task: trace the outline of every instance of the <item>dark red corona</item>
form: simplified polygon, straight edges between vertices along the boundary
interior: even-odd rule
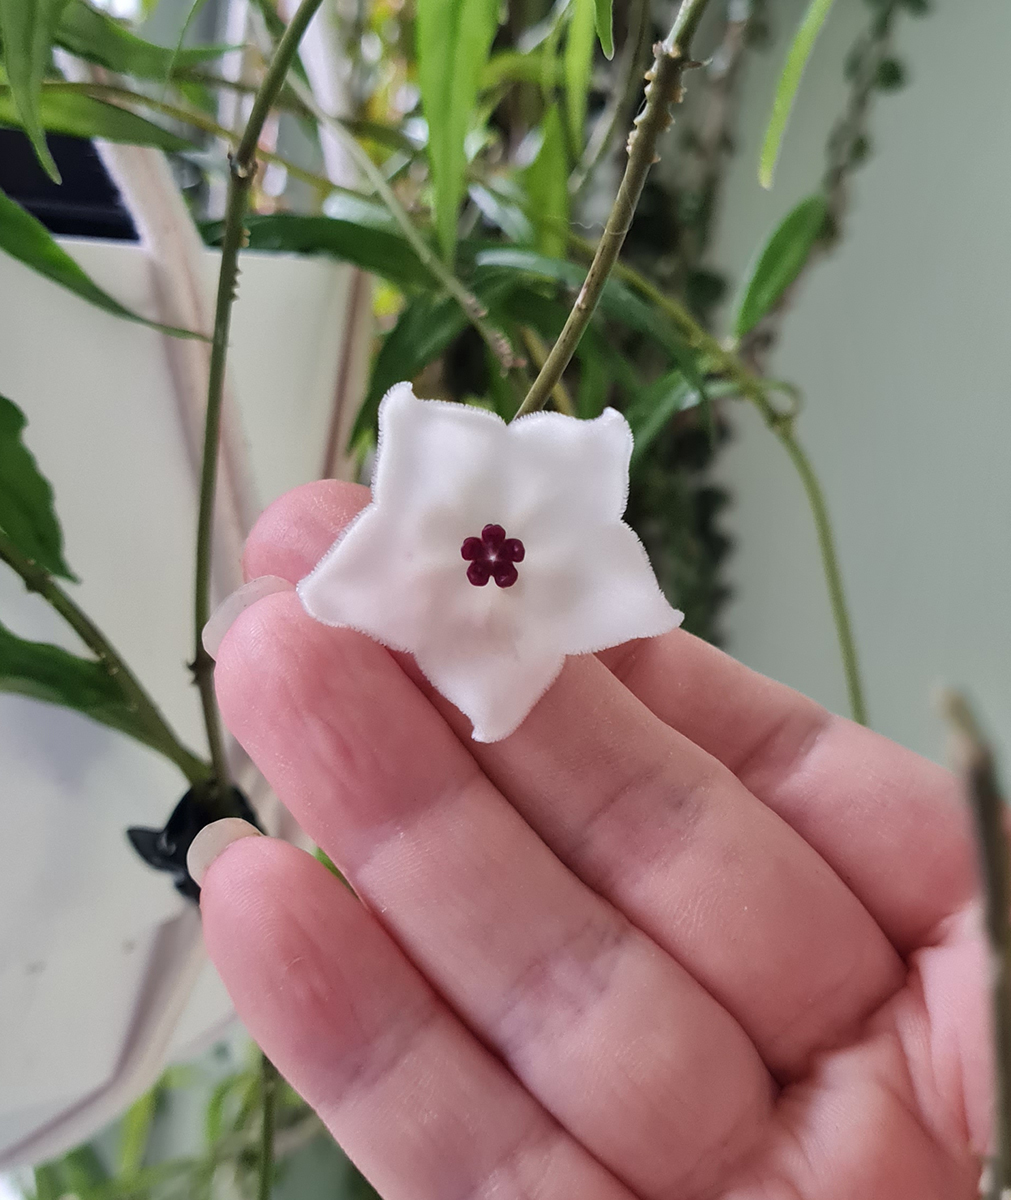
[[[480,537],[472,536],[465,539],[461,547],[461,557],[468,562],[467,579],[475,586],[485,586],[492,577],[500,588],[510,587],[517,582],[518,574],[515,564],[524,561],[525,549],[521,540],[507,537],[505,529],[497,524],[488,524],[483,528]]]

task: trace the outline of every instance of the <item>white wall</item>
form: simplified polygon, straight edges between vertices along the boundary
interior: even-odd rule
[[[157,1024],[171,1053],[198,1042],[230,1017],[232,1009],[214,970],[203,962],[196,911],[131,851],[123,832],[129,824],[161,826],[187,785],[179,772],[153,752],[73,712],[19,696],[0,694],[0,821],[9,847],[0,876],[0,1166],[47,1157],[89,1136],[152,1082],[160,1070],[160,1052],[147,1054]],[[161,334],[93,308],[7,256],[0,254],[0,392],[19,404],[30,420],[24,438],[53,484],[69,562],[83,581],[70,589],[123,653],[183,738],[200,752],[204,747],[198,700],[188,675],[196,486]],[[230,362],[257,492],[265,502],[320,472],[341,351],[349,270],[331,261],[249,253],[244,258]],[[156,312],[149,265],[136,244],[70,240],[63,244],[100,285],[139,312]],[[0,619],[19,635],[83,650],[59,618],[4,568],[0,570]],[[216,283],[217,255],[205,252],[208,293]]]
[[[1011,98],[1005,69],[1011,38],[1011,7],[1003,0],[935,0],[935,12],[926,19],[902,18],[896,41],[913,79],[904,91],[881,96],[872,119],[875,156],[857,176],[847,237],[833,258],[813,269],[788,320],[772,370],[803,387],[807,406],[797,427],[826,488],[837,534],[874,727],[927,755],[943,756],[943,734],[930,695],[938,681],[967,687],[994,733],[1011,746],[1011,644],[1009,640],[1011,473]],[[845,713],[846,698],[812,527],[799,484],[779,447],[750,411],[734,410],[738,438],[722,459],[720,476],[736,494],[728,524],[738,543],[729,571],[737,593],[725,620],[733,654]],[[757,152],[786,43],[805,4],[798,2],[774,4],[778,44],[753,62],[746,78],[741,134],[717,237],[716,260],[735,277],[787,209],[819,183],[824,139],[843,99],[842,60],[868,8],[857,0],[836,3],[803,83],[773,190],[765,194],[756,181]]]

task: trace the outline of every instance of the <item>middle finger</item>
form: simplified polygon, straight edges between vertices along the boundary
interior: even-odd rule
[[[721,1173],[752,1148],[768,1122],[773,1088],[763,1064],[743,1030],[683,968],[562,865],[478,768],[438,714],[385,650],[352,631],[327,628],[307,617],[295,596],[281,593],[260,601],[241,616],[220,646],[216,679],[225,719],[297,819],[337,863],[409,955],[474,1030],[492,1045],[545,1107],[636,1193],[651,1200],[679,1200],[709,1191]]]

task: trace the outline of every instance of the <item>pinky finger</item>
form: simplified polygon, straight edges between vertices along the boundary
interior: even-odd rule
[[[232,844],[212,865],[204,878],[201,901],[207,947],[246,1027],[289,1082],[319,1114],[331,1133],[386,1200],[496,1199],[535,1196],[540,1200],[631,1200],[631,1194],[556,1123],[441,1001],[372,915],[314,859],[287,844],[264,838],[246,838]]]

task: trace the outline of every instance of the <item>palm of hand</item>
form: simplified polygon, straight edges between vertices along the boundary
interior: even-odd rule
[[[261,600],[231,629],[219,652],[218,689],[227,722],[304,828],[340,865],[368,907],[359,904],[310,856],[267,838],[236,842],[208,871],[202,902],[208,947],[249,1029],[388,1200],[531,1197],[537,1200],[965,1200],[974,1195],[990,1119],[982,955],[974,923],[972,847],[956,787],[943,770],[787,691],[682,633],[567,664],[560,678],[514,737],[488,747],[469,744],[465,721],[389,653],[359,635],[314,624],[291,594]],[[303,576],[368,493],[326,482],[295,492],[265,514],[246,549],[249,575]]]

